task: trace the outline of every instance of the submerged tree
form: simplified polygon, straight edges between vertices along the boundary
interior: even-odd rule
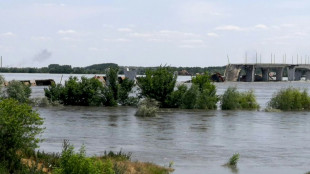
[[[160,102],[160,107],[166,107],[168,106],[167,101],[168,96],[173,92],[175,87],[177,76],[171,69],[170,67],[162,66],[161,66],[154,70],[148,69],[146,72],[144,77],[139,77],[137,80],[137,84],[138,86],[141,90],[141,95],[144,97],[154,99]]]

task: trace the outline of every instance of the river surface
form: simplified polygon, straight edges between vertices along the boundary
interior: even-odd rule
[[[49,152],[60,152],[63,140],[67,139],[78,148],[85,143],[88,155],[103,154],[105,150],[132,152],[133,160],[147,161],[168,166],[169,162],[174,161],[175,174],[191,174],[206,173],[223,174],[238,173],[242,174],[257,173],[286,174],[305,173],[310,170],[310,112],[275,112],[253,111],[223,111],[219,110],[211,111],[201,111],[170,109],[161,110],[157,117],[151,118],[142,118],[134,116],[137,108],[129,107],[48,107],[44,108],[36,108],[45,121],[44,125],[46,129],[42,137],[46,140],[40,144],[40,149]],[[222,94],[229,86],[236,86],[240,91],[254,90],[258,102],[263,110],[273,94],[280,89],[290,86],[309,90],[310,82],[262,82],[248,83],[244,82],[236,83],[224,82],[226,83],[216,83],[218,94]],[[62,75],[38,74],[2,74],[8,79],[36,79],[58,78]],[[237,170],[221,166],[235,153],[240,153],[240,159]],[[33,87],[33,97],[43,96],[43,87]],[[180,77],[178,81],[186,80],[191,77]]]

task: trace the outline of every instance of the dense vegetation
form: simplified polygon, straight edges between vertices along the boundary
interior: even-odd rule
[[[154,70],[147,70],[146,75],[143,77],[138,78],[138,85],[141,90],[140,93],[142,97],[153,99],[159,102],[159,107],[172,108],[199,109],[217,109],[216,103],[218,102],[219,98],[216,94],[216,89],[215,85],[211,82],[209,74],[206,71],[205,73],[192,78],[192,85],[189,89],[186,85],[177,86],[177,89],[174,91],[177,77],[171,69],[170,67],[161,67]]]
[[[305,90],[301,92],[299,89],[295,88],[289,88],[285,89],[281,89],[279,92],[275,93],[268,104],[268,107],[273,109],[277,109],[285,111],[298,110],[309,110],[310,108],[310,97],[307,91]]]
[[[224,110],[229,110],[244,109],[248,110],[259,109],[259,106],[256,100],[256,98],[253,92],[253,91],[242,92],[238,92],[236,88],[234,87],[229,87],[224,93],[221,99],[221,109]]]
[[[22,154],[29,150],[34,150],[34,148],[38,147],[37,144],[39,140],[36,136],[41,133],[43,129],[40,127],[43,123],[42,119],[37,112],[33,111],[31,107],[26,104],[22,104],[17,101],[13,99],[5,99],[0,101],[0,129],[1,127],[0,136],[0,168],[5,169],[10,173],[18,173],[23,167],[21,163]]]
[[[155,70],[148,69],[146,72],[145,76],[137,78],[137,84],[140,89],[140,93],[142,97],[144,97],[154,99],[159,102],[160,107],[167,107],[167,102],[166,100],[168,97],[174,90],[176,82],[177,77],[169,67],[163,66],[161,66]]]
[[[107,72],[107,79],[104,83],[97,80],[99,79],[82,77],[80,81],[77,77],[70,77],[68,81],[66,81],[64,85],[61,84],[53,85],[48,88],[44,89],[46,98],[47,97],[50,102],[58,102],[65,105],[92,106],[102,106],[100,105],[109,106],[115,106],[119,103],[125,105],[129,105],[137,103],[137,101],[131,97],[129,95],[135,83],[127,79],[123,80],[123,84],[119,84],[118,79],[118,70],[115,68],[110,68]]]
[[[171,93],[167,99],[168,106],[174,108],[195,109],[205,109],[209,110],[216,109],[217,107],[216,103],[218,102],[219,98],[216,94],[216,89],[215,85],[211,82],[210,77],[207,73],[202,74],[192,78],[192,84],[190,88],[183,84],[184,85],[179,85],[176,90]]]

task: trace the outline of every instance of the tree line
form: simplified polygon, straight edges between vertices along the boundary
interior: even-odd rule
[[[15,67],[6,67],[0,68],[0,72],[5,73],[43,73],[66,74],[104,74],[107,70],[110,67],[119,69],[119,74],[124,74],[124,69],[128,67],[126,66],[119,66],[118,64],[112,63],[104,63],[100,64],[96,64],[84,67],[72,67],[71,65],[67,65],[51,64],[49,66],[40,68],[30,67],[19,68]],[[217,72],[223,75],[225,70],[225,66],[221,66],[217,67],[170,67],[172,71],[177,71],[181,75],[194,75],[198,73],[200,74],[206,72],[210,72],[208,73],[212,74]],[[131,66],[128,68],[136,70],[138,75],[144,75],[147,70],[150,69],[156,69],[159,67],[147,67]]]

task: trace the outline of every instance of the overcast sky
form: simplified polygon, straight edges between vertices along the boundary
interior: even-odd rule
[[[243,63],[247,54],[247,63],[256,61],[256,51],[258,55],[258,60],[267,63],[271,61],[271,54],[275,54],[276,62],[282,63],[284,54],[287,54],[287,62],[291,63],[293,55],[296,62],[297,54],[304,59],[310,55],[310,36],[310,0],[216,0],[212,1],[192,0],[98,0],[67,0],[63,1],[53,0],[0,0],[0,53],[3,57],[3,66],[28,67],[42,67],[53,63],[84,67],[92,64],[113,62],[120,65],[155,66],[162,64],[174,66],[216,66],[228,64],[227,54],[231,63]]]

